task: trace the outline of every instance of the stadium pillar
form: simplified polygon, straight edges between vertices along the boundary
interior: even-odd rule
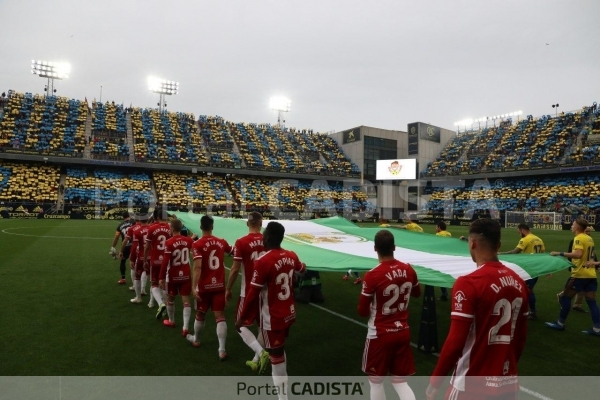
[[[418,349],[425,352],[430,353],[439,351],[437,335],[437,321],[435,301],[435,294],[434,287],[426,284],[424,294],[421,318],[421,323],[418,342]]]

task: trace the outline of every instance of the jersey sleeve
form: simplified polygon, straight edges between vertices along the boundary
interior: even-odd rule
[[[145,240],[146,243],[151,243],[154,237],[155,229],[150,227],[146,235]]]
[[[268,269],[266,265],[262,259],[257,259],[254,264],[254,271],[251,283],[252,286],[258,287],[262,287],[267,282],[268,278]]]
[[[579,250],[579,249],[582,250],[584,249],[584,245],[581,239],[576,237],[573,242],[573,244],[572,251]]]
[[[475,310],[477,306],[476,291],[470,281],[465,277],[459,277],[453,287],[451,309],[451,319],[466,320],[464,319],[472,320],[475,314]]]
[[[242,261],[241,246],[242,246],[241,239],[237,239],[235,243],[233,249],[233,256],[234,260],[238,261]]]
[[[306,267],[305,266],[299,259],[297,255],[293,252],[291,252],[294,258],[295,262],[295,271],[300,272],[298,273],[303,273],[306,271]]]
[[[171,256],[172,250],[173,252],[172,246],[173,248],[172,243],[166,243],[166,245],[164,251],[164,255],[159,274],[159,280],[165,280],[166,278],[166,272],[170,262]]]
[[[193,260],[200,259],[202,258],[201,249],[201,248],[200,244],[197,242],[192,245]]]
[[[516,247],[522,251],[524,251],[527,246],[527,240],[524,238],[522,238],[519,242]]]
[[[363,282],[362,287],[361,296],[366,296],[370,298],[373,297],[375,290],[375,285],[372,278],[372,274],[369,270],[363,277]]]

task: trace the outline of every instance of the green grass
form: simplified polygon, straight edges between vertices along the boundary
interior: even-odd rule
[[[137,376],[250,375],[244,363],[251,353],[233,329],[235,301],[227,309],[229,361],[220,363],[217,358],[217,342],[214,319],[208,319],[201,348],[195,349],[180,335],[180,325],[175,329],[166,328],[154,318],[155,311],[146,307],[147,297],[142,305],[130,305],[132,294],[125,285],[118,286],[118,262],[109,258],[108,251],[117,222],[112,221],[0,220],[0,281],[2,285],[2,311],[0,327],[0,375],[23,376],[46,375]],[[536,287],[539,320],[530,322],[528,341],[519,369],[522,375],[600,375],[600,338],[584,336],[579,332],[592,326],[589,314],[570,313],[566,332],[548,331],[542,322],[556,319],[558,314],[556,295],[561,289],[567,276],[566,270],[549,278],[542,277]],[[328,376],[362,376],[360,368],[366,328],[311,305],[299,305],[297,321],[293,327],[286,347],[289,375]],[[341,279],[342,273],[322,273],[325,308],[365,324],[355,311],[361,287]],[[565,250],[572,234],[567,231],[536,231],[545,242],[547,250]],[[437,356],[414,351],[418,375],[430,375],[437,361]],[[449,324],[449,303],[437,302],[437,310],[440,347],[445,337]],[[414,298],[410,304],[413,342],[417,343],[422,302]],[[513,249],[518,240],[517,230],[503,230],[503,250]],[[467,232],[465,227],[450,227],[455,237]],[[179,300],[176,305],[177,322],[181,321],[181,304]],[[35,236],[18,236],[1,232],[5,231]],[[427,232],[433,232],[434,226],[423,226]]]

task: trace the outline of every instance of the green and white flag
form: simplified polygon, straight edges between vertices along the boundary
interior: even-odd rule
[[[281,247],[294,251],[309,269],[321,271],[335,271],[344,272],[348,270],[365,271],[372,269],[378,263],[373,241],[376,233],[382,228],[361,228],[341,217],[333,217],[306,221],[277,220],[285,227],[285,240]],[[443,287],[451,287],[457,278],[474,270],[475,265],[470,256],[467,243],[456,238],[447,238],[425,233],[419,233],[390,228],[396,244],[395,258],[411,264],[416,271],[420,281],[425,284]],[[525,280],[563,270],[571,265],[565,259],[544,254],[516,254],[500,256],[500,260],[507,266],[513,269]],[[238,238],[248,234],[246,220],[214,217],[215,221],[214,235],[226,239],[232,246]],[[199,222],[201,215],[176,212],[175,214],[191,231],[200,235]],[[263,226],[267,225],[269,221],[265,219]]]

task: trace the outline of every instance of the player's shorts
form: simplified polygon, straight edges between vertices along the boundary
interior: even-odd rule
[[[569,278],[565,284],[565,288],[574,290],[577,292],[596,292],[598,284],[597,283],[597,278]]]
[[[145,271],[144,266],[144,262],[139,258],[136,260],[135,267],[136,276],[141,276],[144,271]]]
[[[534,287],[538,280],[538,277],[530,279],[529,279],[525,281],[526,284],[529,289],[532,290],[534,289]]]
[[[265,345],[264,347],[268,349],[275,349],[284,346],[285,340],[289,334],[290,326],[289,326],[283,330],[265,330],[261,328],[259,332],[263,339]]]
[[[214,312],[220,312],[224,311],[225,305],[225,291],[216,291],[214,292],[200,292],[200,301],[196,300],[196,310],[206,314],[210,308]]]
[[[415,369],[412,351],[410,345],[410,329],[405,329],[398,332],[384,334],[374,339],[366,339],[365,346],[363,354],[362,369],[367,375],[380,376],[387,376],[388,374],[399,376],[409,376],[415,374]]]
[[[169,296],[175,296],[179,294],[183,296],[189,296],[191,293],[191,281],[187,281],[175,282],[166,282],[166,291]]]
[[[248,314],[248,318],[243,321],[243,326],[252,326],[256,320],[258,325],[259,320],[259,316],[258,301],[255,307],[251,310],[249,310]],[[245,297],[240,296],[238,299],[237,307],[236,320],[239,320],[244,306]]]
[[[450,384],[445,395],[445,400],[517,400],[518,396],[518,387],[515,386],[515,390],[510,392],[494,395],[487,395],[483,393],[477,392],[469,392],[461,391],[455,388]]]
[[[159,280],[160,270],[162,265],[160,263],[156,262],[152,262],[150,266],[150,275],[151,283],[154,284],[158,284]]]

